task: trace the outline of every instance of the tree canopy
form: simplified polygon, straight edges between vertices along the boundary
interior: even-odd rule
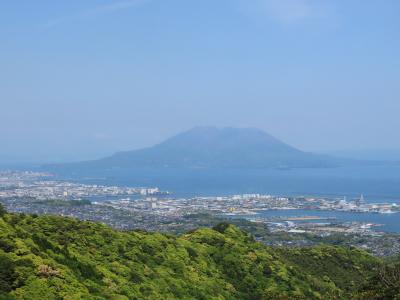
[[[139,231],[117,231],[101,224],[62,217],[13,214],[4,214],[0,219],[0,299],[199,299],[350,299],[356,297],[357,290],[368,285],[383,265],[381,261],[361,250],[340,248],[323,245],[317,247],[301,249],[271,248],[254,241],[252,236],[227,223],[220,224],[213,228],[202,228],[179,236]]]

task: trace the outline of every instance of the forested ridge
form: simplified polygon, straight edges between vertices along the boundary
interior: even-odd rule
[[[361,250],[340,248],[326,245],[302,249],[272,248],[254,241],[253,237],[230,224],[222,223],[212,228],[201,228],[179,236],[170,234],[152,233],[141,231],[118,231],[102,224],[55,216],[42,216],[6,213],[0,206],[0,299],[182,299],[399,299],[399,268],[396,262],[386,263]]]

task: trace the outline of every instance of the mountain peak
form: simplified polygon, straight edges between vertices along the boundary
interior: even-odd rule
[[[304,152],[287,144],[259,129],[253,128],[241,128],[225,127],[221,128],[209,126],[198,126],[169,138],[162,142],[151,147],[132,151],[119,152],[103,159],[75,164],[69,168],[100,169],[123,169],[148,168],[267,168],[327,167],[337,164],[329,157]]]
[[[156,167],[235,168],[300,167],[320,166],[323,162],[319,156],[303,152],[286,144],[262,130],[254,128],[246,128],[198,126],[170,138],[154,146],[140,150],[121,152],[107,158],[98,161],[101,165],[113,168]]]
[[[274,151],[292,151],[300,151],[280,141],[262,130],[254,128],[241,128],[225,127],[221,128],[215,127],[194,127],[194,128],[170,138],[155,147],[194,148],[204,148],[218,150],[218,149],[223,150],[237,151],[245,148],[250,150],[253,147],[263,147],[263,150]]]

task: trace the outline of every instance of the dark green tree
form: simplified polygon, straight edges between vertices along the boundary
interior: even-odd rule
[[[0,217],[4,216],[7,212],[3,205],[0,203]]]

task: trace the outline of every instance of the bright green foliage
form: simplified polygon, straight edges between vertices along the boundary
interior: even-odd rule
[[[256,242],[250,235],[229,224],[219,224],[213,229],[202,228],[178,237],[173,235],[137,231],[121,232],[100,224],[53,216],[32,216],[12,214],[5,214],[0,220],[0,299],[116,299],[121,300],[134,299],[348,299],[356,287],[364,284],[371,273],[381,265],[379,260],[359,250],[347,250],[326,246],[308,249],[273,249]]]
[[[365,283],[365,279],[373,276],[380,267],[376,260],[372,259],[370,255],[363,251],[355,249],[351,250],[337,247],[324,245],[311,248],[293,249],[289,250],[285,249],[279,249],[280,252],[286,265],[301,265],[303,271],[307,276],[311,275],[324,281],[325,283],[333,288],[337,287],[345,292],[349,292],[357,290],[361,285]]]

